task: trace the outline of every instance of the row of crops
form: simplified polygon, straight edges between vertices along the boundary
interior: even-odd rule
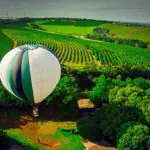
[[[142,60],[138,60],[138,64],[137,61],[132,58],[130,58],[130,56],[128,54],[124,53],[121,54],[117,53],[117,54],[114,52],[110,50],[106,49],[101,49],[103,50],[93,50],[93,54],[95,55],[97,60],[101,62],[102,65],[106,65],[105,64],[112,66],[116,66],[126,64],[130,64],[134,65],[139,64],[143,64]]]
[[[17,46],[23,45],[26,44],[39,44],[44,46],[50,49],[58,58],[61,63],[69,63],[74,64],[85,65],[93,63],[95,63],[94,56],[96,57],[96,60],[100,61],[102,65],[108,65],[112,66],[126,64],[130,64],[135,65],[137,64],[135,60],[131,58],[125,53],[119,54],[107,49],[101,49],[97,50],[95,49],[91,51],[90,49],[87,49],[83,46],[79,44],[73,43],[69,43],[59,42],[54,40],[48,41],[35,41],[31,40],[27,41],[22,40],[18,40],[17,42]],[[139,64],[142,63],[139,59]]]
[[[23,45],[26,44],[39,44],[44,46],[48,48],[57,56],[61,63],[67,63],[83,65],[94,62],[94,58],[91,52],[92,51],[89,51],[84,47],[81,45],[73,43],[69,43],[59,42],[54,40],[48,41],[36,41],[30,40],[26,41],[22,40],[17,40],[17,46]]]

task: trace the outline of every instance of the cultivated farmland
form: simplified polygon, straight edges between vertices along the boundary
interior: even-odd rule
[[[113,44],[106,42],[98,42],[90,40],[86,40],[77,38],[71,36],[67,36],[58,34],[54,34],[41,31],[34,30],[32,29],[23,28],[21,29],[3,29],[2,32],[6,34],[9,37],[15,40],[17,44],[17,46],[25,44],[39,44],[43,45],[47,47],[54,52],[61,62],[61,63],[69,65],[76,65],[80,66],[89,64],[94,63],[94,64],[111,65],[120,65],[124,64],[139,65],[145,65],[149,66],[150,64],[150,51],[145,49],[128,46],[125,45]]]

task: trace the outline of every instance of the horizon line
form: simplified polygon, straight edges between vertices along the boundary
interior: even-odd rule
[[[150,22],[136,21],[128,21],[114,20],[108,20],[100,19],[102,20],[98,19],[86,18],[87,17],[81,18],[83,17],[41,17],[27,16],[17,17],[13,17],[9,16],[9,17],[4,16],[6,17],[1,16],[0,19],[19,19],[24,18],[39,19],[51,19],[55,18],[55,19],[59,18],[64,19],[75,19],[86,20],[101,21],[111,22],[126,23],[137,23],[142,24],[140,23],[146,24],[150,24]]]

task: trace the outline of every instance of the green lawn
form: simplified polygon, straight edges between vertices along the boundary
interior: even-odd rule
[[[84,147],[82,143],[83,143],[83,140],[81,136],[77,134],[72,134],[68,132],[64,131],[62,131],[62,130],[58,128],[54,135],[51,136],[51,139],[57,140],[61,142],[61,146],[56,149],[63,150],[68,150],[66,149],[71,150],[76,150],[74,149],[79,150],[84,150]]]
[[[115,34],[117,38],[125,38],[132,39],[136,39],[144,41],[150,41],[150,28],[139,27],[133,26],[118,25],[116,24],[104,23],[106,24],[101,24],[99,27],[107,29],[109,29],[111,34]]]

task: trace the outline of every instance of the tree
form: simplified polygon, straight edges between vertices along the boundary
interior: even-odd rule
[[[101,105],[104,101],[105,103],[107,99],[106,94],[107,96],[106,91],[106,83],[105,76],[103,75],[101,75],[98,80],[97,84],[96,85],[89,93],[89,95],[90,101],[96,104]]]
[[[114,87],[115,86],[121,87],[125,86],[125,82],[117,79],[112,79],[112,83]]]
[[[146,121],[149,123],[150,123],[150,116],[149,118],[150,110],[150,101],[149,103],[150,97],[150,91],[149,89],[145,90],[144,90],[139,87],[135,86],[127,85],[127,86],[119,88],[120,87],[116,86],[111,90],[110,89],[109,96],[109,102],[111,103],[115,103],[120,105],[121,107],[122,105],[125,106],[134,107],[139,109],[144,113]]]
[[[131,150],[148,150],[148,144],[149,134],[150,132],[148,127],[142,124],[135,122],[128,122],[123,124],[122,124],[120,129],[119,130],[117,137],[117,146],[118,150],[126,150],[124,149]]]
[[[77,127],[80,134],[80,135],[86,139],[93,140],[100,140],[101,136],[102,138],[102,133],[101,131],[98,123],[94,121],[92,117],[87,117],[89,116],[81,118],[77,121]]]
[[[105,106],[102,106],[100,110],[98,111],[92,116],[81,118],[77,123],[77,127],[79,131],[80,134],[85,138],[87,138],[91,140],[100,140],[102,137],[108,141],[108,140],[114,144],[116,144],[117,134],[119,130],[121,125],[126,122],[133,121],[140,121],[139,113],[140,114],[141,113],[140,110],[134,108],[119,106],[115,104],[109,104]]]
[[[4,88],[2,84],[0,86],[0,106],[23,106],[27,104],[25,103],[23,103],[25,102],[21,100],[11,94]]]
[[[123,103],[126,106],[135,106],[138,104],[136,103],[142,101],[142,97],[144,94],[144,90],[136,86],[132,86],[128,85],[128,86],[120,88],[118,87],[113,88],[115,89],[110,90],[109,99],[110,102],[113,103],[118,103],[122,105]]]
[[[46,100],[47,104],[54,103],[58,106],[63,106],[69,103],[69,102],[73,102],[77,100],[78,94],[77,96],[78,91],[77,93],[78,90],[77,85],[75,81],[72,77],[64,76],[59,82],[59,83],[54,91]]]
[[[93,31],[93,33],[98,34],[105,34],[109,33],[109,29],[99,28],[94,28]]]
[[[140,118],[141,118],[140,115],[142,115],[142,112],[139,110],[138,109],[129,107],[121,106],[114,104],[109,104],[105,106],[100,107],[102,108],[97,112],[95,114],[92,119],[92,121],[98,123],[101,130],[102,131],[105,138],[111,140],[115,145],[116,141],[116,136],[121,125],[122,124],[129,121],[134,121],[138,120],[141,121]]]
[[[147,89],[150,87],[150,80],[143,79],[142,77],[137,77],[139,78],[135,78],[133,81],[133,85],[134,85],[146,90]]]

